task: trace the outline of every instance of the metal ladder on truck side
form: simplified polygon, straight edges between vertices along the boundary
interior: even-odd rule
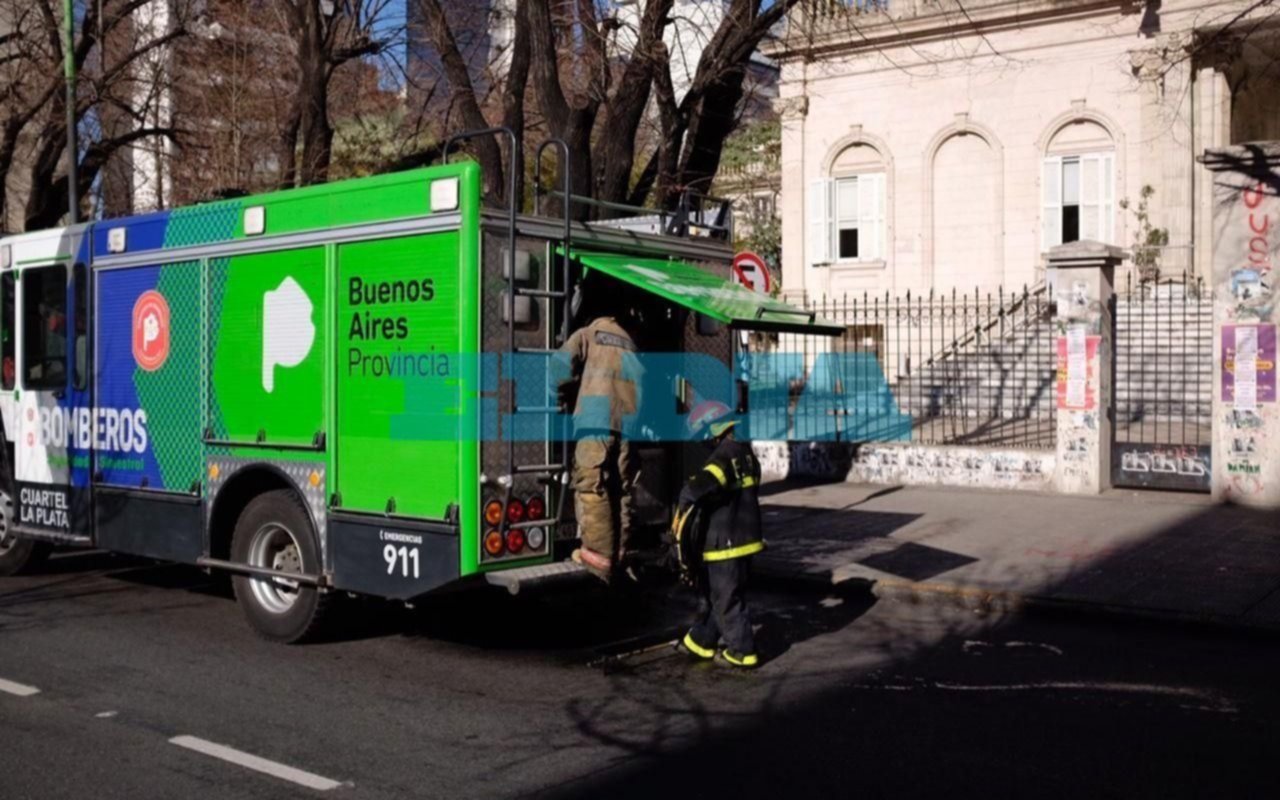
[[[571,273],[568,252],[571,235],[571,204],[566,202],[563,209],[562,280],[560,289],[554,287],[550,265],[542,270],[545,286],[519,286],[516,267],[517,218],[518,206],[516,172],[510,169],[507,191],[507,246],[505,270],[506,287],[503,296],[507,337],[506,353],[515,356],[523,354],[541,354],[550,358],[555,348],[516,347],[517,297],[527,297],[534,301],[559,301],[561,305],[561,324],[557,343],[562,344],[569,334],[571,293],[569,285]],[[558,463],[516,464],[515,436],[507,436],[506,472],[495,480],[503,491],[503,509],[509,508],[518,475],[537,475],[543,485],[558,486],[555,516],[512,523],[504,512],[498,531],[505,538],[509,531],[542,527],[547,531],[549,548],[554,552],[556,531],[562,523],[569,489],[568,446],[563,444]],[[517,595],[522,586],[585,575],[585,570],[577,564],[567,561],[486,573],[487,580]],[[564,140],[553,138],[540,143],[536,154],[534,212],[539,212],[542,156],[548,146],[557,146],[566,196],[571,185],[569,150]],[[521,139],[509,128],[501,126],[457,134],[445,142],[441,158],[446,164],[451,148],[459,142],[484,136],[506,136],[513,155],[521,148]],[[514,380],[507,379],[507,406],[512,417],[520,413],[559,415],[562,410],[557,406],[518,406]],[[567,430],[559,439],[567,443]],[[549,322],[554,318],[547,313],[543,318]],[[548,441],[555,441],[548,430]]]

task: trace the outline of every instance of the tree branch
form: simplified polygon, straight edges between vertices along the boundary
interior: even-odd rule
[[[438,0],[417,0],[425,24],[428,37],[439,56],[464,125],[468,129],[475,130],[490,127],[479,105],[469,71]],[[468,143],[477,153],[484,177],[486,197],[499,204],[504,197],[503,169],[500,149],[493,137],[485,136]]]

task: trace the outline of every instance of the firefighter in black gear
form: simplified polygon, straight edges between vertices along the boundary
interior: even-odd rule
[[[727,413],[708,427],[715,448],[707,462],[682,490],[673,528],[682,565],[688,572],[700,594],[698,621],[681,641],[684,650],[696,659],[713,659],[719,642],[723,639],[722,659],[732,666],[750,668],[759,665],[745,593],[751,556],[764,550],[758,493],[761,469],[749,443],[735,438],[736,421],[730,420]]]

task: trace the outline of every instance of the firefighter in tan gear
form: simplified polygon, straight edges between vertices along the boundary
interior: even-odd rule
[[[626,553],[634,527],[634,490],[640,474],[639,456],[629,437],[640,403],[641,368],[634,336],[641,322],[640,311],[630,309],[620,314],[599,316],[570,336],[560,351],[568,357],[571,378],[559,384],[560,405],[572,408],[575,437],[573,480],[576,513],[582,545],[571,557],[605,582],[609,582],[621,557]]]

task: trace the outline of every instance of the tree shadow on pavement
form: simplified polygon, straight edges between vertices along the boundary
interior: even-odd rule
[[[573,701],[565,710],[585,739],[632,756],[536,794],[550,798],[757,797],[1148,797],[1263,796],[1273,793],[1272,759],[1280,697],[1270,676],[1279,650],[1273,639],[1239,644],[1233,634],[1200,632],[1159,622],[1079,615],[1071,622],[1037,619],[1031,611],[985,612],[961,606],[923,605],[912,608],[889,601],[890,613],[861,619],[847,608],[805,605],[760,613],[761,641],[775,650],[771,662],[755,674],[739,675],[713,665],[660,665],[616,677],[607,696]],[[1054,586],[1086,599],[1085,586],[1147,609],[1209,594],[1251,614],[1280,609],[1280,557],[1275,514],[1220,506],[1186,516],[1128,547],[1106,551]],[[803,658],[777,658],[799,642],[846,628],[840,636],[814,643]],[[1220,536],[1237,536],[1236,553],[1228,554]],[[1053,630],[1063,648],[1036,640]],[[1189,579],[1191,565],[1210,580]],[[779,649],[774,634],[790,644]]]

